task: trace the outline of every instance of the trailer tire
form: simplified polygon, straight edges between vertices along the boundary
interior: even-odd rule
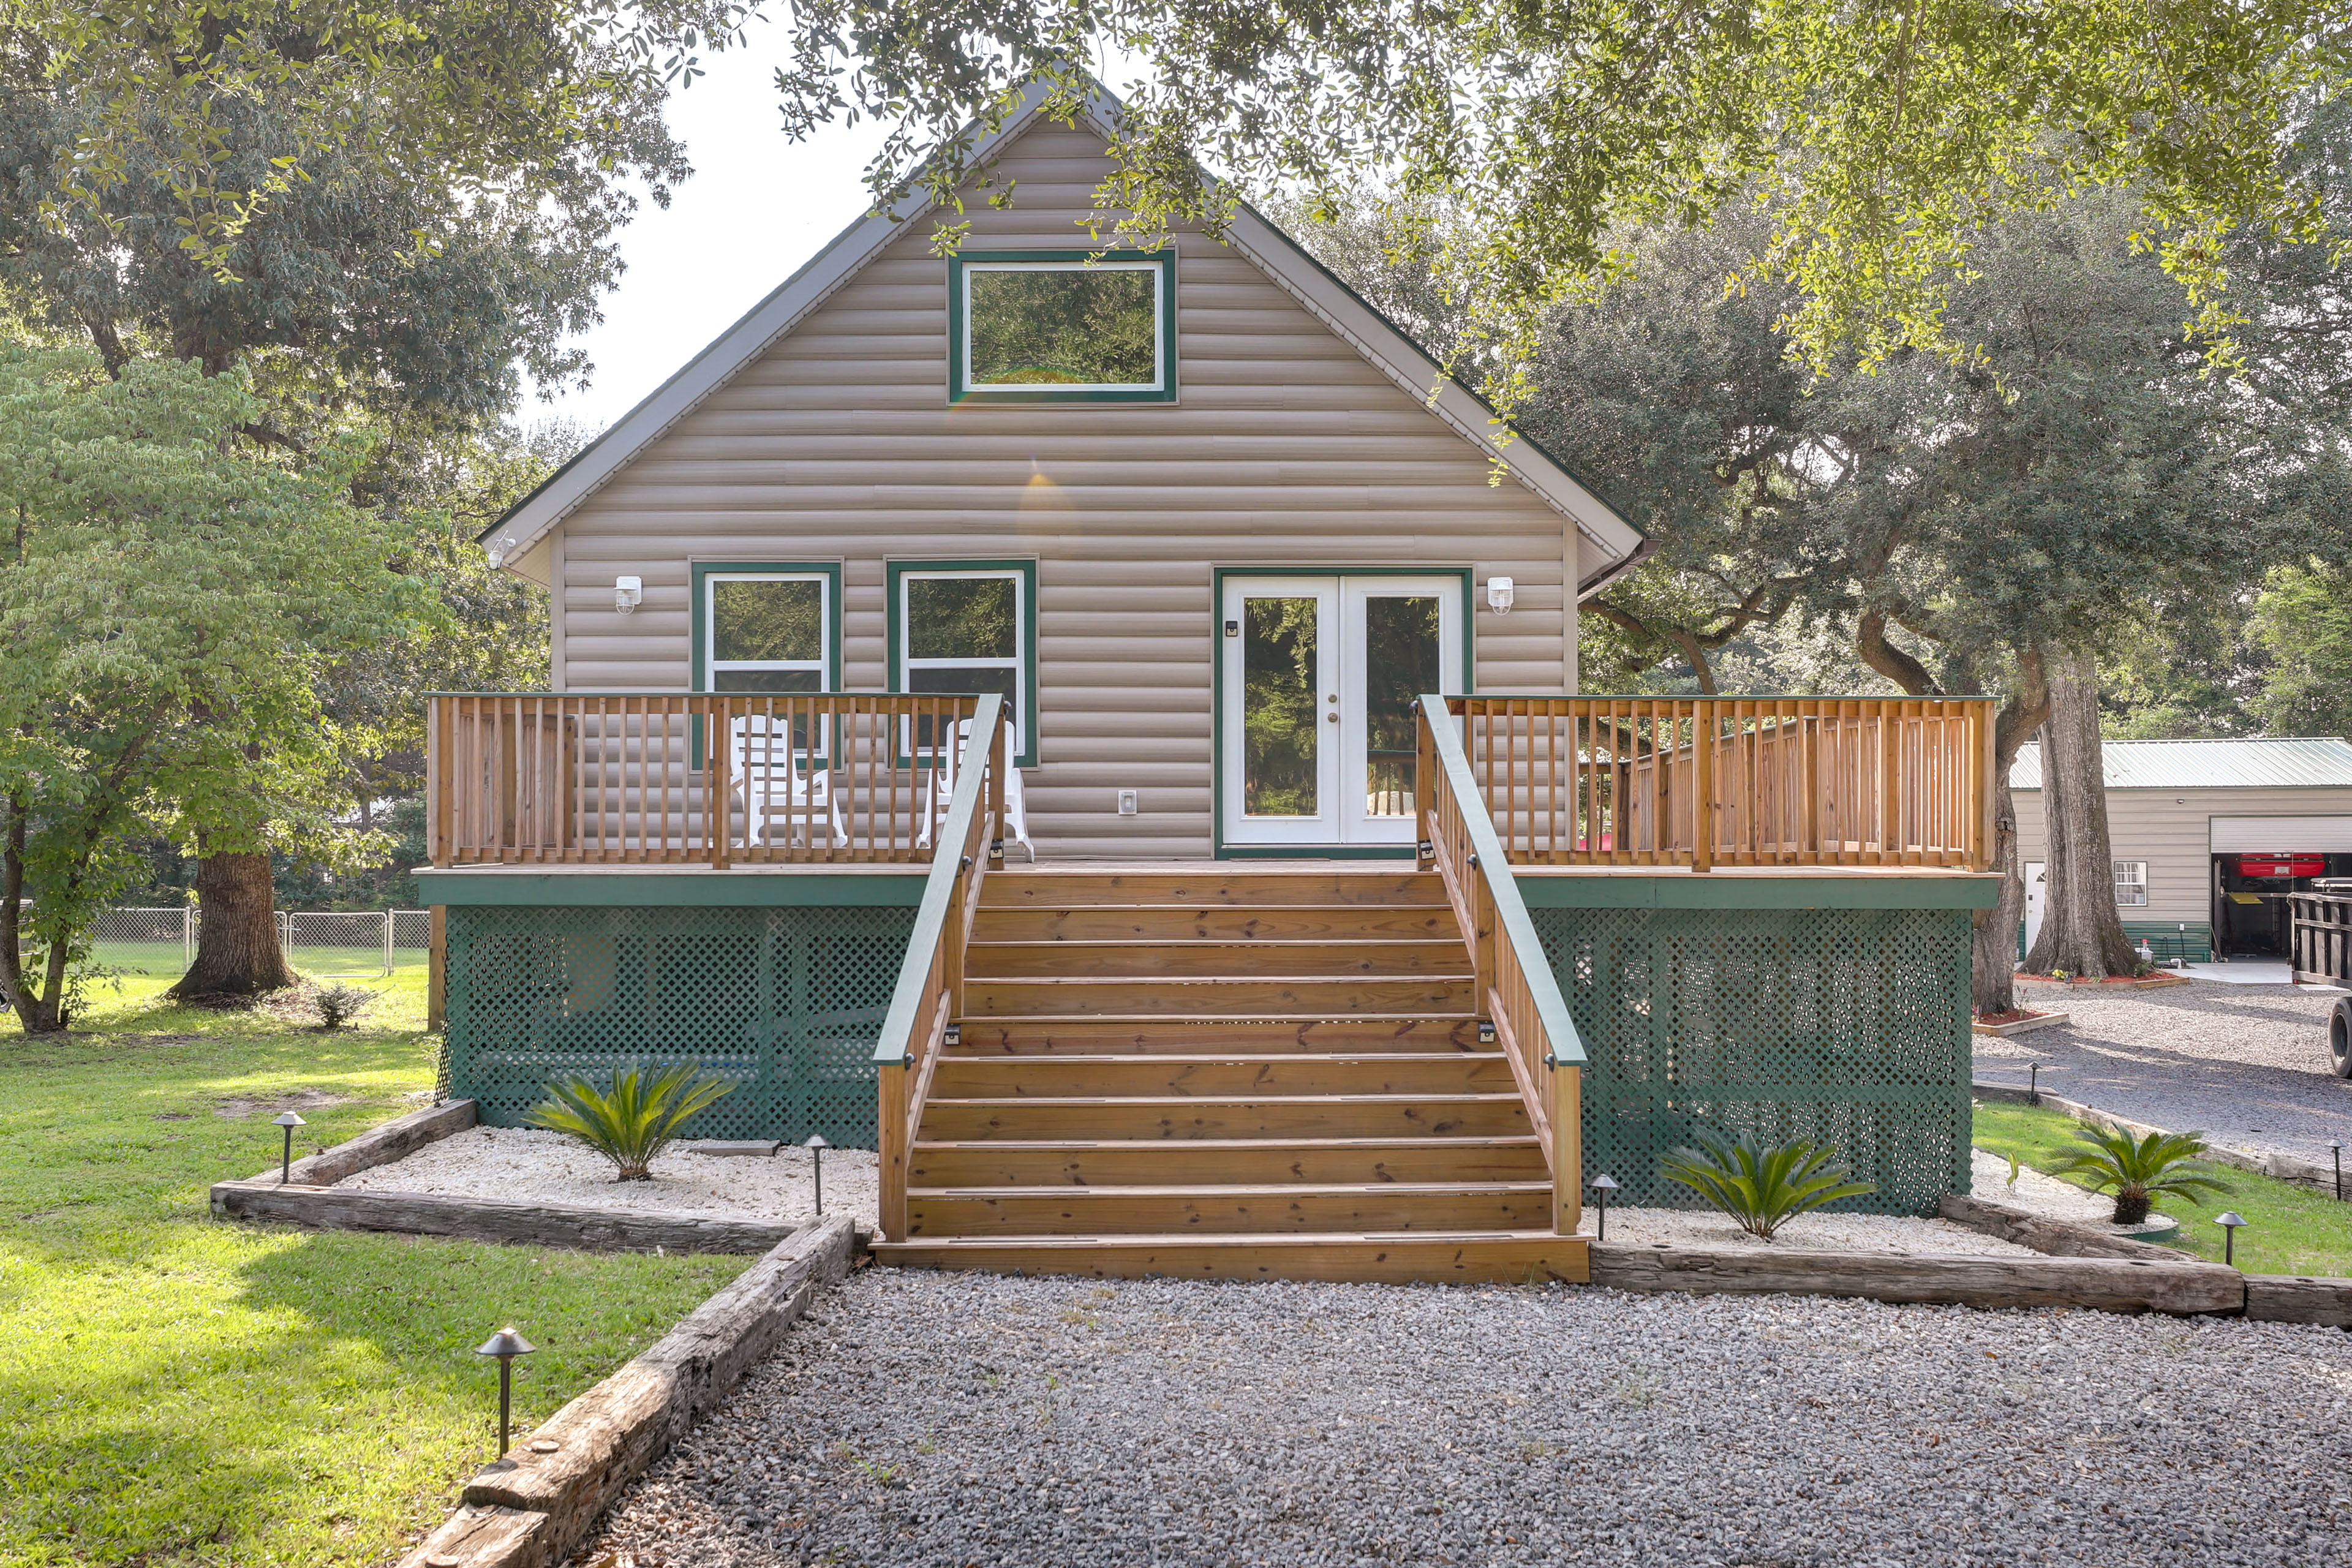
[[[2352,1079],[2352,997],[2341,998],[2335,1004],[2329,1021],[2329,1042],[2331,1065],[2336,1077]]]

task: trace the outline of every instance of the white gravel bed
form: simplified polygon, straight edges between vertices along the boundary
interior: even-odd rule
[[[2124,1117],[2176,1131],[2202,1131],[2218,1145],[2260,1152],[2277,1151],[2326,1166],[2331,1139],[2352,1142],[2352,1081],[2332,1076],[2326,1042],[2328,1013],[2339,996],[2285,986],[2194,984],[2155,990],[2095,993],[2088,987],[2020,986],[2024,1005],[2068,1011],[2073,1022],[2008,1037],[1974,1039],[1977,1079],[2024,1088],[2032,1063],[2039,1062],[2041,1089]]]
[[[1722,1247],[1774,1247],[1794,1250],[1830,1250],[1890,1254],[1955,1254],[2031,1257],[2039,1256],[2028,1248],[1943,1220],[1874,1215],[1815,1212],[1799,1216],[1781,1226],[1772,1243],[1762,1242],[1717,1212],[1612,1206],[1607,1220],[1609,1243],[1634,1245],[1667,1244]],[[1591,1229],[1595,1215],[1587,1209],[1586,1228]]]
[[[1047,1568],[1361,1564],[1988,1567],[2050,1563],[2165,1568],[2334,1563],[2352,1546],[2352,1333],[2292,1325],[2057,1311],[2015,1312],[1813,1299],[1627,1295],[1607,1290],[1023,1279],[869,1268],[835,1289],[721,1409],[632,1489],[575,1563],[614,1568],[731,1568],[803,1563]]]
[[[2093,1194],[2079,1186],[2020,1164],[2014,1186],[2010,1184],[2007,1157],[1979,1149],[1973,1151],[1973,1197],[2002,1204],[2056,1220],[2108,1226],[2114,1209],[2114,1197]]]
[[[533,1130],[478,1126],[427,1146],[400,1161],[357,1173],[338,1184],[342,1188],[432,1194],[530,1203],[792,1220],[814,1215],[811,1151],[794,1145],[770,1158],[698,1154],[674,1146],[653,1162],[651,1181],[618,1183],[612,1163],[563,1134]],[[824,1213],[875,1219],[878,1202],[878,1162],[873,1152],[829,1148],[824,1157]]]

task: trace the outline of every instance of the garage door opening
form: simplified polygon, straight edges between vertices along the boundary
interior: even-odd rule
[[[2319,879],[2352,876],[2352,816],[2211,818],[2212,935],[2217,957],[2284,960],[2290,953],[2292,924],[2291,892],[2309,890]]]

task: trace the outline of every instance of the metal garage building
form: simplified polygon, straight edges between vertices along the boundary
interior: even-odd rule
[[[2147,940],[2159,958],[2285,957],[2288,917],[2285,894],[2319,876],[2352,876],[2352,744],[2336,737],[2245,740],[2110,741],[2103,748],[2117,902],[2128,934]],[[2011,774],[2028,889],[2027,942],[2039,923],[2045,846],[2039,746],[2022,749]]]

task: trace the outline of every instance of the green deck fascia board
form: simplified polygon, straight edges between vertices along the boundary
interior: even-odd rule
[[[796,907],[915,907],[920,904],[929,866],[917,862],[898,872],[828,872],[818,870],[780,872],[646,871],[606,872],[453,871],[419,870],[415,875],[423,902],[428,906],[521,907],[689,908]]]
[[[1990,909],[1997,903],[2000,887],[1999,876],[1905,877],[1895,874],[1864,877],[1722,875],[1712,873],[1585,876],[1571,874],[1522,872],[1514,877],[1528,907],[1553,909],[1629,909],[1801,910],[1805,909],[1916,910]]]

